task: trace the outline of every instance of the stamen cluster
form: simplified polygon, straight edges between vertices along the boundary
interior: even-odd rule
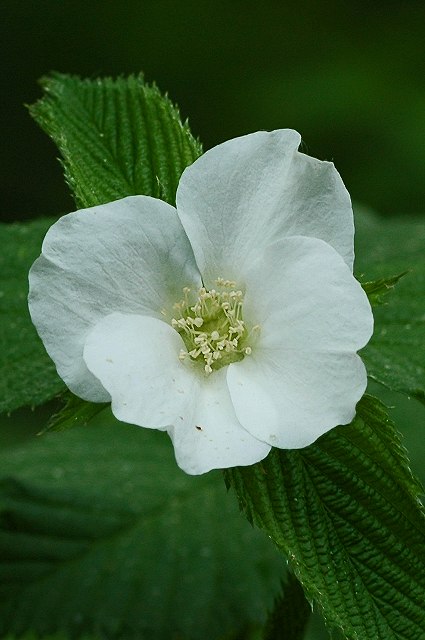
[[[204,370],[207,375],[227,364],[240,360],[251,353],[251,347],[246,345],[247,329],[242,317],[243,292],[235,289],[237,283],[219,278],[214,282],[220,290],[213,289],[209,290],[203,287],[198,290],[195,304],[191,304],[191,290],[187,287],[183,288],[184,299],[173,306],[174,310],[178,312],[180,317],[171,319],[171,324],[181,335],[188,350],[182,349],[179,356],[182,361],[188,358],[203,364]]]

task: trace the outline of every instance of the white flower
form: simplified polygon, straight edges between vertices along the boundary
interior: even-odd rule
[[[261,132],[234,139],[211,149],[184,171],[177,190],[177,208],[148,196],[135,196],[66,215],[49,229],[40,255],[31,269],[29,302],[32,319],[62,379],[76,395],[93,402],[112,401],[112,411],[119,420],[154,429],[166,430],[172,438],[178,464],[188,473],[197,474],[216,468],[250,464],[265,458],[271,447],[302,448],[336,425],[350,423],[366,386],[366,370],[356,351],[366,344],[372,333],[373,320],[367,297],[352,274],[354,225],[349,195],[332,163],[318,161],[297,151],[301,137],[293,130]]]

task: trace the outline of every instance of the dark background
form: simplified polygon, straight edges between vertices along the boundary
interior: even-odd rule
[[[176,101],[206,148],[232,137],[260,129],[294,127],[302,134],[308,154],[334,161],[355,200],[368,204],[383,214],[423,213],[425,190],[425,5],[424,1],[353,2],[331,1],[263,2],[140,0],[115,1],[0,0],[0,26],[2,53],[0,84],[2,91],[0,119],[2,135],[0,166],[2,180],[0,220],[27,219],[43,215],[57,215],[74,208],[61,176],[54,146],[31,119],[23,106],[42,95],[36,79],[53,69],[89,77],[144,71],[147,81],[154,81]]]

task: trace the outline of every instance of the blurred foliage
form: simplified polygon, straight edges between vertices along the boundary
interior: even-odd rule
[[[124,4],[118,1],[46,0],[42,2],[2,0],[0,30],[3,49],[0,77],[3,93],[0,108],[3,144],[0,159],[3,186],[0,210],[3,220],[59,214],[73,207],[62,178],[53,147],[30,120],[22,105],[41,96],[36,80],[52,70],[75,73],[88,77],[144,71],[147,81],[154,81],[178,103],[184,116],[190,118],[192,131],[203,140],[206,148],[234,136],[260,129],[292,127],[302,132],[306,152],[323,159],[334,159],[354,199],[365,202],[382,213],[422,213],[425,196],[425,77],[423,71],[425,55],[425,4],[420,0],[369,3],[364,0],[305,0],[281,3],[274,0],[224,2],[153,0],[129,0]]]
[[[29,439],[3,449],[0,458],[3,478],[0,483],[0,635],[8,631],[20,634],[30,629],[42,634],[62,630],[75,638],[84,632],[97,633],[103,638],[213,639],[240,632],[248,625],[262,625],[277,593],[285,573],[285,562],[263,534],[248,525],[239,511],[233,496],[227,494],[219,471],[194,477],[184,473],[176,466],[171,442],[165,434],[120,423],[107,410],[96,416],[89,427],[77,427],[64,433]]]
[[[55,366],[48,356],[30,320],[27,301],[28,289],[28,271],[35,258],[39,255],[43,238],[52,221],[48,219],[40,219],[28,224],[0,224],[0,244],[2,248],[0,255],[0,314],[1,320],[0,343],[0,412],[12,411],[22,406],[42,404],[64,389],[63,383],[58,377]]]

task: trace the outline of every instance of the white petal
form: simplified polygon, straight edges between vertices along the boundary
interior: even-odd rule
[[[88,332],[100,318],[114,311],[141,313],[161,318],[161,309],[171,305],[182,297],[182,287],[187,286],[199,286],[200,279],[189,242],[173,207],[161,201],[145,196],[134,196],[104,205],[78,211],[62,217],[47,233],[40,258],[35,261],[30,273],[29,305],[32,318],[47,351],[55,363],[59,374],[72,391],[83,398],[93,401],[108,401],[110,396],[87,369],[82,357],[84,341]]]
[[[236,413],[242,425],[254,436],[280,448],[300,448],[310,444],[323,434],[337,425],[350,423],[355,414],[355,405],[365,391],[367,380],[365,367],[358,355],[350,353],[309,353],[305,351],[287,351],[283,350],[257,350],[240,362],[231,364],[228,369],[228,385]]]
[[[112,398],[112,411],[119,420],[150,428],[163,429],[176,422],[177,416],[191,413],[196,389],[196,375],[179,360],[179,353],[184,344],[179,334],[168,324],[160,320],[146,316],[113,313],[100,320],[87,336],[84,348],[84,359],[88,368],[100,381]]]
[[[216,468],[224,468],[241,465],[249,465],[263,459],[270,450],[270,446],[254,437],[243,428],[236,417],[227,386],[226,379],[226,367],[214,372],[207,378],[198,378],[198,384],[192,415],[183,416],[169,431],[174,444],[176,459],[180,467],[189,474],[200,474]]]
[[[285,195],[283,199],[285,210],[284,232],[286,236],[300,235],[322,239],[333,247],[342,257],[351,270],[353,269],[354,253],[354,224],[351,200],[339,173],[332,162],[321,161],[301,153],[296,153],[289,171],[285,191]]]
[[[253,264],[245,278],[246,290],[244,305],[244,318],[250,326],[258,324],[262,327],[257,345],[262,348],[317,351],[357,351],[367,343],[373,332],[373,317],[369,301],[363,289],[339,254],[329,245],[318,239],[294,236],[277,242],[267,248],[262,259]]]
[[[323,241],[304,237],[291,237],[271,245],[264,254],[264,261],[255,263],[246,278],[246,293],[244,305],[244,317],[251,326],[258,323],[261,327],[259,336],[252,346],[252,355],[229,366],[228,381],[231,397],[241,424],[255,436],[277,447],[296,448],[308,445],[328,430],[338,425],[350,422],[355,415],[355,405],[366,389],[366,371],[359,357],[354,353],[365,344],[372,334],[373,320],[370,305],[364,292],[339,254]]]
[[[114,313],[101,320],[89,334],[84,351],[84,357],[88,367],[100,380],[112,397],[112,412],[120,420],[142,426],[160,429],[167,429],[174,444],[177,462],[189,474],[200,474],[215,468],[251,464],[265,457],[271,447],[256,439],[243,429],[236,418],[227,387],[224,367],[207,378],[195,367],[179,361],[179,352],[184,345],[178,333],[164,322],[148,317]]]
[[[206,286],[210,288],[217,277],[232,279],[240,283],[254,256],[258,256],[271,241],[293,235],[302,235],[321,238],[333,246],[352,269],[354,225],[349,195],[332,163],[318,161],[297,151],[300,140],[299,134],[291,130],[278,130],[271,132],[259,132],[228,141],[208,151],[183,172],[177,192],[177,211],[191,243]]]

